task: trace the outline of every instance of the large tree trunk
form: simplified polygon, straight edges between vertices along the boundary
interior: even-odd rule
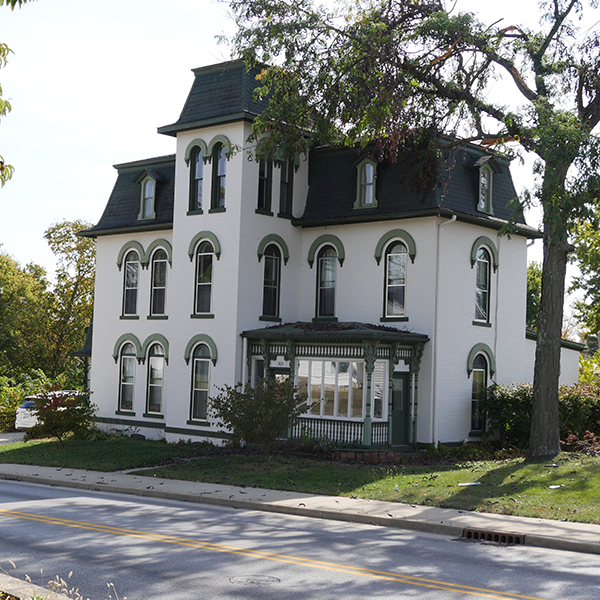
[[[560,451],[559,414],[558,392],[560,369],[561,339],[565,281],[568,247],[567,243],[550,241],[553,234],[547,231],[544,243],[544,253],[540,310],[537,323],[537,338],[533,390],[533,403],[530,427],[530,443],[527,459],[535,460],[556,456]]]

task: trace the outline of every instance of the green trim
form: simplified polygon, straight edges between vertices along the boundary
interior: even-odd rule
[[[267,316],[260,315],[262,316],[259,316],[259,321],[275,322],[279,322],[279,323],[283,320],[279,317]]]
[[[168,365],[169,351],[169,343],[167,339],[163,335],[158,333],[155,333],[148,336],[145,340],[142,345],[142,355],[145,357],[147,353],[148,349],[151,344],[155,342],[160,343],[163,347],[165,354],[165,360]]]
[[[283,218],[288,219],[290,220],[294,218],[292,213],[286,213],[278,212],[276,216],[279,218]]]
[[[165,424],[163,423],[150,422],[138,420],[134,420],[118,419],[107,417],[96,417],[95,420],[97,422],[112,424],[122,425],[130,427],[135,427],[157,429],[165,429]],[[131,413],[123,413],[115,412],[115,414],[121,414],[125,415]]]
[[[118,410],[114,413],[118,415],[129,416],[135,416],[136,413],[132,411]],[[98,420],[98,418],[95,419]]]
[[[201,148],[202,153],[202,157],[205,162],[208,158],[209,153],[207,144],[201,138],[196,138],[189,143],[185,150],[184,159],[187,165],[189,166],[190,157],[193,150],[197,147]]]
[[[341,241],[338,237],[331,234],[323,234],[313,241],[308,252],[308,262],[311,268],[313,267],[315,254],[318,248],[323,245],[328,244],[333,245],[336,249],[338,259],[341,267],[345,259],[345,252],[344,247]]]
[[[228,439],[230,438],[229,434],[220,431],[206,430],[200,430],[184,428],[170,427],[166,427],[164,432],[169,433],[186,435],[201,436],[210,437],[220,439]],[[201,426],[209,423],[208,422],[190,421],[186,421],[187,424],[192,425],[196,425]]]
[[[336,317],[316,317],[312,319],[312,322],[338,322],[338,318]]]
[[[166,315],[149,315],[145,318],[148,320],[168,320],[168,316]]]
[[[190,315],[190,318],[197,319],[215,319],[214,314],[210,313],[195,313]]]
[[[481,246],[487,246],[491,252],[493,257],[493,269],[495,273],[499,265],[499,254],[496,246],[490,238],[486,236],[481,236],[476,239],[472,247],[471,252],[471,265],[473,269],[477,260],[477,252]]]
[[[380,318],[380,322],[407,322],[409,321],[409,317],[404,316],[402,317],[382,317]]]
[[[580,343],[562,338],[561,341],[561,348],[573,350],[580,352],[584,352],[586,345]],[[528,329],[526,329],[526,339],[537,341],[537,331]]]
[[[216,134],[218,135],[214,136],[208,145],[208,153],[207,155],[209,160],[212,160],[212,157],[214,149],[217,144],[222,144],[225,149],[228,161],[233,153],[233,147],[229,139],[225,136],[221,134]]]
[[[143,415],[141,415],[145,418],[158,419],[164,419],[164,415],[163,414],[153,413],[143,413]]]
[[[377,208],[378,204],[376,197],[377,167],[377,162],[367,157],[365,157],[354,165],[357,170],[356,199],[353,205],[354,210]],[[362,173],[364,164],[371,164],[373,167],[373,202],[369,204],[362,204]]]
[[[137,315],[122,315],[118,318],[121,320],[139,320],[139,316]]]
[[[99,230],[85,230],[77,233],[78,236],[83,237],[96,238],[109,235],[144,232],[151,231],[164,230],[168,231],[173,229],[173,222],[166,222],[164,223],[148,223],[141,225],[118,227],[110,228]]]
[[[198,419],[199,420],[188,419],[185,423],[189,425],[206,426],[210,426],[210,421],[206,420]]]
[[[263,256],[264,256],[264,252],[267,246],[272,243],[279,245],[282,252],[283,253],[284,265],[288,263],[289,257],[289,249],[286,243],[282,237],[277,234],[268,234],[261,240],[259,244],[257,249],[258,261],[260,262]]]
[[[137,217],[138,221],[150,221],[156,219],[155,204],[156,198],[156,194],[157,182],[156,178],[148,174],[142,178],[139,182],[141,187],[140,210]],[[152,209],[149,215],[145,216],[143,215],[144,199],[144,193],[145,185],[147,181],[152,181],[154,185],[153,184],[152,203]]]
[[[274,213],[270,210],[260,208],[256,208],[255,211],[256,214],[264,215],[265,216],[274,216]]]
[[[494,169],[492,169],[489,163],[492,163],[493,159],[479,167],[478,177],[479,181],[479,191],[478,200],[476,204],[476,211],[489,215],[494,215],[493,206],[493,176],[494,172],[499,172]],[[480,208],[479,202],[481,198],[481,175],[484,170],[488,172],[488,196],[486,199],[486,205],[484,209]]]
[[[186,214],[186,215],[190,216],[191,215],[200,215],[204,214],[204,213],[203,209],[197,209],[193,210],[188,210]]]
[[[219,241],[215,234],[209,231],[200,231],[193,237],[189,245],[188,250],[188,255],[191,261],[193,261],[196,247],[201,240],[206,239],[212,243],[214,251],[217,260],[219,260],[221,253],[221,246]]]
[[[484,353],[487,357],[489,362],[490,374],[492,378],[496,371],[496,364],[494,355],[492,350],[487,344],[483,343],[478,343],[473,347],[469,353],[467,363],[467,369],[468,377],[470,377],[473,370],[473,364],[475,357],[480,353]]]
[[[475,321],[475,319],[472,323],[472,325],[482,327],[492,328],[492,324],[488,322],[482,321]]]
[[[374,255],[378,265],[379,265],[385,248],[392,239],[400,239],[407,245],[408,253],[413,264],[416,256],[416,245],[412,236],[404,230],[400,229],[395,229],[389,231],[381,237],[376,246],[375,255]]]
[[[226,212],[226,207],[224,206],[218,206],[216,207],[211,208],[208,210],[208,214],[218,213],[222,213]]]
[[[182,124],[177,123],[170,125],[160,127],[157,129],[158,133],[169,135],[175,138],[177,133],[211,126],[218,125],[239,121],[253,122],[257,115],[246,111],[241,111],[230,115],[214,117],[194,121]]]
[[[113,351],[113,359],[117,362],[121,346],[126,342],[129,342],[133,344],[136,350],[136,357],[139,361],[144,355],[142,352],[142,347],[140,342],[136,335],[132,333],[125,333],[120,336],[115,343]]]
[[[144,257],[141,263],[143,266],[147,266],[150,262],[151,256],[155,249],[159,247],[165,250],[169,264],[172,266],[172,257],[173,251],[171,243],[165,239],[162,238],[152,241],[144,254]]]
[[[138,253],[140,264],[145,256],[145,252],[141,244],[137,241],[131,240],[124,244],[120,250],[118,254],[117,261],[117,266],[121,271],[124,258],[128,251],[133,249]]]
[[[217,349],[216,345],[213,340],[209,335],[205,334],[197,334],[191,338],[186,346],[184,357],[186,364],[189,364],[189,362],[193,347],[200,343],[205,343],[209,347],[211,354],[211,359],[214,366],[216,366],[218,355]]]

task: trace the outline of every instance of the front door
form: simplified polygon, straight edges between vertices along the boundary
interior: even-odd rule
[[[392,380],[392,408],[391,417],[392,437],[391,435],[392,446],[399,446],[409,444],[409,418],[410,414],[409,405],[409,373],[400,373],[394,372]]]

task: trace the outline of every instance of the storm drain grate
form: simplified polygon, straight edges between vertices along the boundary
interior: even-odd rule
[[[464,528],[462,537],[469,540],[479,541],[494,542],[507,545],[523,545],[525,542],[525,535],[512,533],[500,532],[471,528]]]

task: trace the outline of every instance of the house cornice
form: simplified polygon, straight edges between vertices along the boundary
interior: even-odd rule
[[[240,121],[253,122],[258,115],[247,111],[240,111],[242,112],[233,113],[229,115],[214,117],[186,123],[177,123],[157,128],[158,133],[175,137],[178,133],[191,130],[204,128],[216,125],[220,125]]]
[[[89,229],[78,232],[77,235],[83,237],[95,238],[103,236],[121,234],[133,233],[149,231],[165,230],[167,231],[173,229],[173,222],[169,223],[147,224],[137,226],[121,227],[99,230]]]

